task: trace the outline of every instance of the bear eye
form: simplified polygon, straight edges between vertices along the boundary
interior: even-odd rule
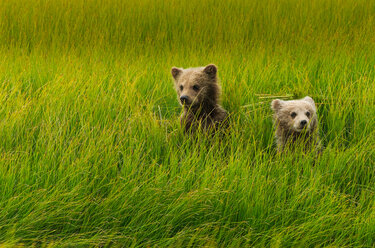
[[[183,90],[183,86],[181,84],[180,87],[179,87],[181,91]]]
[[[198,85],[194,85],[193,88],[193,90],[198,91],[199,90],[199,86]]]
[[[292,111],[291,116],[293,119],[297,116],[297,113],[293,112]]]
[[[306,116],[309,117],[310,117],[310,112],[306,112]]]

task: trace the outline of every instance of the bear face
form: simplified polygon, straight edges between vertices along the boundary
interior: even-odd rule
[[[174,79],[174,83],[178,98],[179,103],[183,106],[183,112],[180,118],[182,126],[184,126],[186,132],[195,132],[195,130],[202,128],[205,130],[210,130],[214,131],[221,127],[226,127],[228,124],[227,120],[228,114],[225,109],[221,107],[219,103],[220,93],[220,88],[217,79],[217,67],[212,64],[202,67],[184,69],[173,67],[171,72]]]
[[[217,67],[211,64],[205,67],[191,68],[185,69],[173,67],[171,71],[175,83],[175,87],[177,94],[179,102],[182,105],[189,108],[199,106],[203,104],[216,104],[219,90],[217,82]]]
[[[314,131],[316,127],[317,121],[316,109],[314,101],[311,97],[307,96],[305,98],[297,100],[284,101],[279,99],[273,100],[271,105],[274,112],[275,112],[275,116],[274,116],[278,126],[286,131],[297,133],[308,132]]]
[[[276,129],[275,135],[278,151],[284,151],[285,147],[289,147],[293,149],[298,143],[305,150],[315,147],[320,154],[321,148],[318,132],[318,122],[315,104],[313,99],[307,95],[304,99],[285,101],[277,99],[272,101],[271,106],[274,112],[275,127]]]

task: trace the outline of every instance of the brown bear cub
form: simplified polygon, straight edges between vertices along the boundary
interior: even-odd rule
[[[183,107],[183,113],[181,117],[181,125],[184,127],[185,131],[194,131],[200,127],[201,127],[205,130],[213,128],[214,130],[221,125],[226,125],[227,113],[219,104],[220,92],[220,88],[217,77],[217,67],[211,64],[205,67],[191,68],[185,69],[173,67],[171,71],[174,80],[179,102]]]
[[[278,151],[283,151],[286,146],[294,145],[298,144],[303,146],[304,150],[319,146],[318,127],[318,122],[315,103],[311,97],[307,96],[304,99],[285,101],[279,99],[273,100],[271,104],[271,107],[274,112],[274,117],[276,132],[276,139]]]

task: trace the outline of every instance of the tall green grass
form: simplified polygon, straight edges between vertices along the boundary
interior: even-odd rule
[[[375,19],[375,2],[362,0],[260,1],[230,0],[226,1],[98,0],[7,0],[0,3],[0,246],[71,247],[103,246],[126,247],[182,247],[195,246],[218,247],[321,247],[371,247],[375,245]],[[226,136],[184,135],[178,121],[180,111],[170,74],[170,67],[201,66],[212,62],[218,66],[223,90],[222,104],[231,114],[230,133]],[[270,101],[276,96],[292,99],[309,95],[317,101],[321,137],[326,150],[319,157],[301,152],[283,155],[275,154]]]

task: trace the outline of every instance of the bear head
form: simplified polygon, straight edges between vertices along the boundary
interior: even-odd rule
[[[176,90],[180,104],[184,106],[189,108],[198,106],[206,104],[216,104],[218,100],[219,88],[217,81],[217,66],[211,64],[204,67],[192,68],[185,69],[173,67],[171,71],[174,81]]]
[[[291,131],[299,133],[304,132],[310,132],[315,130],[317,125],[317,119],[316,108],[314,100],[311,97],[307,96],[305,98],[297,100],[292,100],[286,101],[278,99],[273,100],[271,104],[272,109],[275,113],[274,117],[276,121],[279,128],[287,129],[284,131]]]

